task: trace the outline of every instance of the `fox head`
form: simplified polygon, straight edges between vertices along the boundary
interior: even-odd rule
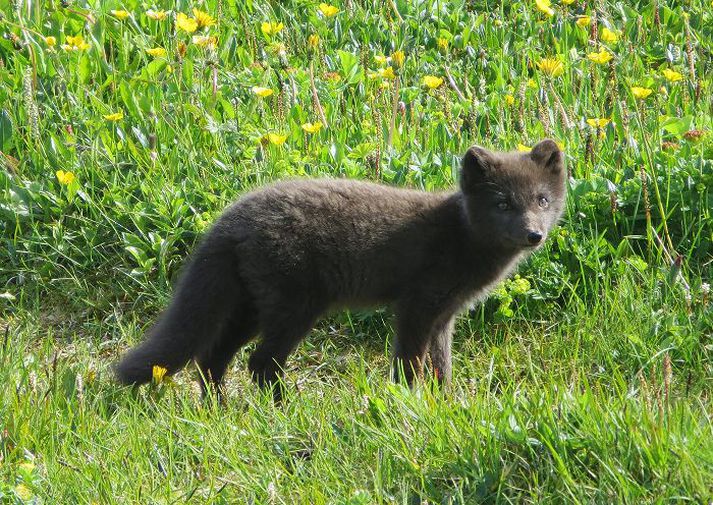
[[[540,142],[529,152],[495,153],[478,146],[471,147],[466,153],[462,161],[460,185],[465,198],[466,211],[476,240],[502,248],[514,250],[534,249],[543,243],[563,212],[566,193],[565,185],[566,177],[563,160],[563,153],[553,140],[547,139]]]

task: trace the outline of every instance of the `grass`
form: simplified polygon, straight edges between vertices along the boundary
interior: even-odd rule
[[[316,2],[213,2],[146,5],[138,2],[0,2],[0,115],[0,385],[0,503],[337,503],[708,502],[713,500],[713,324],[709,288],[713,250],[713,151],[711,114],[713,19],[709,3],[597,2],[597,30],[576,21],[595,14],[592,5],[555,3],[551,17],[530,1],[505,4],[344,0],[333,17],[322,15]],[[287,364],[288,400],[279,408],[252,386],[244,366],[250,347],[240,352],[228,377],[226,406],[200,402],[192,368],[168,382],[137,390],[121,388],[111,379],[110,364],[137,340],[169,298],[171,283],[187,254],[221,209],[240,194],[275,179],[296,176],[345,176],[433,190],[454,185],[460,155],[474,142],[498,149],[529,147],[546,135],[564,144],[571,176],[567,214],[551,241],[485,302],[459,320],[455,344],[454,383],[444,392],[427,382],[411,392],[388,381],[388,341],[392,332],[388,311],[339,313],[322,322]],[[177,11],[193,16],[193,6],[214,16],[218,23],[189,34],[174,27]],[[149,18],[146,8],[175,9],[162,20]],[[586,55],[604,50],[614,57],[600,66]],[[279,33],[265,34],[265,22],[284,23]],[[444,81],[431,90],[422,79],[429,74]],[[652,90],[647,98],[635,98],[634,85]],[[255,85],[273,90],[266,98],[253,92]]]

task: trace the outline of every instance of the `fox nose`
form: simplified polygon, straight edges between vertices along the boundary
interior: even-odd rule
[[[531,245],[535,245],[541,242],[541,241],[543,237],[541,233],[537,232],[530,232],[527,237],[528,241]]]

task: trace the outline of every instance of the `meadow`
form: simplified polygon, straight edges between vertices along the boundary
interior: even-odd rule
[[[317,504],[620,503],[713,502],[713,320],[710,287],[713,258],[713,6],[710,1],[531,0],[509,2],[421,0],[257,1],[248,0],[166,1],[0,0],[0,327],[0,503],[196,503]],[[287,400],[279,407],[252,385],[245,366],[250,346],[238,355],[228,375],[226,405],[201,400],[193,368],[137,390],[116,385],[110,365],[141,336],[167,301],[183,260],[223,208],[242,193],[279,178],[324,176],[358,178],[433,191],[456,186],[460,157],[470,145],[525,151],[547,136],[563,147],[570,178],[566,215],[548,243],[487,299],[459,319],[454,346],[454,381],[444,391],[427,381],[412,391],[389,381],[389,340],[393,332],[389,310],[339,313],[322,322],[287,363]]]

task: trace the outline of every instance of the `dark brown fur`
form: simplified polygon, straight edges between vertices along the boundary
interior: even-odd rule
[[[428,351],[437,377],[447,381],[451,374],[451,337],[454,319],[465,304],[484,297],[492,286],[509,274],[521,259],[540,244],[561,215],[565,197],[565,176],[562,153],[552,140],[541,141],[530,153],[494,153],[475,146],[464,155],[459,192],[430,193],[349,180],[316,179],[276,183],[244,196],[226,210],[200,244],[180,280],[171,303],[142,344],[130,351],[117,366],[118,380],[129,385],[151,381],[153,364],[164,366],[173,374],[194,357],[205,377],[218,386],[235,351],[259,334],[262,338],[249,359],[249,368],[258,384],[269,385],[277,380],[288,356],[324,313],[337,308],[391,304],[396,314],[395,363],[409,383],[419,372]]]

